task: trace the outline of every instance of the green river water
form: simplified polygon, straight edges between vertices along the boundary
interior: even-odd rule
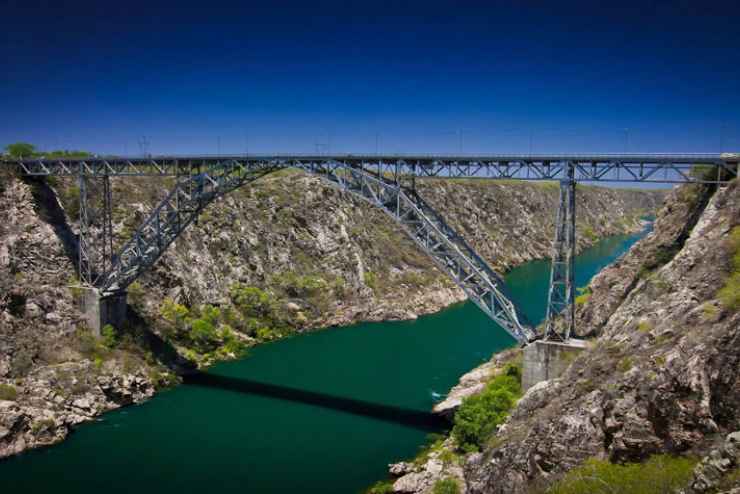
[[[247,359],[215,365],[203,379],[161,393],[147,403],[108,413],[95,422],[83,425],[60,445],[35,451],[0,462],[0,490],[5,493],[193,493],[224,492],[257,493],[356,493],[387,474],[387,464],[414,455],[430,431],[440,428],[427,413],[433,405],[467,371],[515,342],[469,301],[413,321],[357,324],[298,336],[252,349]],[[533,261],[510,271],[505,278],[511,294],[532,322],[543,320],[549,271],[548,261]],[[593,275],[626,251],[643,234],[609,237],[577,257],[576,284],[582,287]]]

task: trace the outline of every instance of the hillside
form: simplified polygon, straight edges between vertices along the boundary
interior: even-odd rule
[[[644,462],[645,469],[662,460],[659,454],[680,455],[689,465],[713,450],[691,482],[690,492],[713,492],[738,486],[737,465],[740,460],[739,435],[740,423],[740,186],[737,180],[716,191],[706,186],[684,186],[674,189],[657,215],[654,231],[634,246],[628,254],[593,278],[577,312],[580,333],[590,338],[588,348],[574,360],[562,378],[534,385],[514,406],[507,421],[484,442],[479,452],[461,453],[453,439],[446,439],[423,465],[398,464],[391,470],[401,477],[394,484],[395,492],[431,492],[433,485],[450,477],[467,493],[517,493],[542,492],[571,471],[575,473],[561,482],[573,481],[575,475],[596,475],[583,470],[583,462],[601,460],[616,463]],[[508,362],[516,362],[516,356],[506,353],[467,377],[456,391],[485,382]],[[445,455],[458,459],[454,462],[442,462]]]

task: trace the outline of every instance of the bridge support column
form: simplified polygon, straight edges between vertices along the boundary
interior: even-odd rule
[[[523,350],[522,387],[525,391],[539,382],[560,377],[577,355],[585,349],[585,341],[571,338],[567,342],[539,340],[529,344]]]
[[[86,286],[96,286],[98,277],[107,271],[112,265],[113,248],[112,213],[112,192],[109,175],[93,178],[85,175],[84,166],[80,165],[78,180],[80,194],[79,225],[79,257],[78,262],[80,279]]]
[[[575,328],[575,293],[574,278],[575,238],[576,183],[574,177],[574,163],[568,163],[567,172],[567,178],[560,182],[559,207],[556,220],[556,232],[551,263],[551,273],[545,327],[545,340],[556,341],[567,341]],[[562,318],[556,317],[562,313]]]
[[[113,294],[103,295],[95,288],[91,288],[83,287],[80,299],[80,307],[85,316],[88,325],[90,329],[95,336],[100,336],[103,327],[109,324],[115,328],[121,328],[127,319],[127,296],[126,292],[121,292]]]

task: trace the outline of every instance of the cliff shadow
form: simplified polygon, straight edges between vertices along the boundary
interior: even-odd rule
[[[131,305],[127,305],[127,320],[123,327],[119,329],[122,333],[131,335],[142,347],[151,352],[157,360],[178,375],[183,376],[197,371],[197,365],[179,354],[173,345],[150,329],[151,325]]]
[[[199,372],[184,376],[184,384],[218,389],[251,395],[256,395],[314,406],[398,424],[428,432],[438,432],[447,429],[450,423],[442,417],[432,413],[408,409],[322,393],[246,379]]]
[[[79,239],[68,224],[64,211],[61,206],[54,191],[43,177],[22,176],[21,180],[29,186],[36,206],[36,212],[42,220],[51,226],[57,238],[61,241],[66,255],[71,261],[74,267],[76,275],[79,275]]]

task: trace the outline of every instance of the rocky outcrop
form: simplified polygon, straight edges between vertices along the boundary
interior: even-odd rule
[[[423,462],[418,463],[400,462],[389,466],[389,471],[392,476],[397,477],[393,484],[393,492],[402,493],[432,493],[435,483],[443,479],[455,479],[459,485],[464,485],[464,472],[462,466],[461,458],[451,453],[454,447],[450,438],[430,452]]]
[[[520,354],[520,349],[511,349],[496,354],[490,361],[486,362],[465,374],[460,378],[458,384],[451,389],[443,400],[436,404],[433,408],[433,412],[452,419],[456,410],[461,405],[464,398],[481,392],[489,381],[504,370],[505,365],[516,355]]]
[[[731,270],[730,232],[740,223],[740,186],[737,180],[718,190],[688,185],[674,190],[657,217],[653,232],[635,245],[629,253],[594,278],[590,285],[591,296],[577,315],[582,334],[593,337],[584,353],[578,356],[560,379],[542,382],[528,390],[483,452],[466,455],[464,462],[464,480],[466,493],[525,493],[535,486],[549,485],[567,471],[592,457],[617,461],[640,461],[656,453],[700,455],[712,446],[716,437],[740,429],[740,311],[723,305],[716,295]],[[699,466],[689,492],[699,492],[734,465],[728,454],[736,449],[733,437]],[[428,492],[424,486],[415,492]]]
[[[102,413],[122,406],[141,402],[151,397],[155,390],[150,377],[141,372],[129,373],[120,368],[96,369],[94,363],[82,361],[38,368],[21,381],[22,385],[14,386],[17,396],[12,400],[0,400],[0,458],[21,452],[29,448],[53,444],[64,439],[75,425],[91,419]]]
[[[284,316],[300,331],[367,320],[410,319],[465,299],[463,293],[435,268],[430,260],[381,212],[303,172],[287,170],[266,177],[217,201],[174,243],[159,262],[128,292],[133,316],[130,324],[109,347],[90,339],[76,305],[75,250],[79,197],[74,180],[54,177],[45,183],[0,176],[0,385],[16,389],[14,401],[4,401],[0,428],[0,457],[62,439],[73,425],[115,407],[147,398],[159,384],[172,378],[161,363],[162,347],[169,343],[159,312],[166,298],[188,306],[225,303],[230,285],[237,283],[278,293]],[[438,181],[420,181],[421,191],[498,270],[548,254],[558,189],[550,184],[498,184],[483,180],[447,186]],[[583,187],[580,191],[579,225],[584,233],[580,246],[590,245],[598,237],[641,228],[639,217],[662,200],[661,193],[607,190]],[[114,225],[118,245],[128,238],[168,189],[168,180],[113,179]],[[309,277],[321,290],[305,290],[292,280]],[[254,342],[255,335],[238,334],[239,340]],[[94,195],[97,185],[91,182],[90,189]],[[609,220],[600,218],[608,210]]]
[[[702,494],[715,493],[720,491],[729,493],[740,492],[740,475],[736,475],[740,470],[740,430],[728,435],[724,443],[710,452],[695,468],[693,477],[686,489],[682,490],[680,494]],[[734,472],[737,478],[731,479],[726,478]]]

